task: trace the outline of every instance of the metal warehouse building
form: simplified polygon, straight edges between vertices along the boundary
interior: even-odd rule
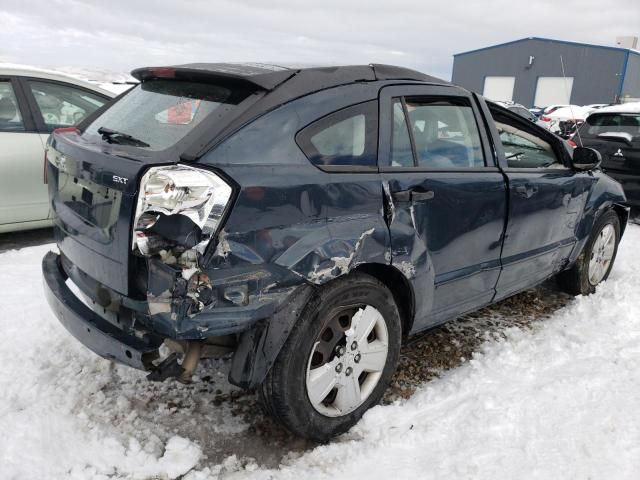
[[[511,100],[529,107],[535,106],[542,107],[554,104],[566,104],[585,105],[595,103],[611,103],[640,98],[640,53],[636,49],[637,37],[618,37],[618,47],[611,47],[532,37],[461,53],[454,55],[452,82],[494,100]]]

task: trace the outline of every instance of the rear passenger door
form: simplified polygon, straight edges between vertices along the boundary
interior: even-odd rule
[[[44,170],[44,147],[26,102],[24,94],[16,78],[0,78],[0,230],[8,230],[10,225],[15,228],[15,224],[47,219],[48,205],[46,187],[43,182]]]
[[[502,298],[535,285],[557,272],[563,267],[576,241],[575,234],[576,225],[584,207],[586,196],[595,179],[589,172],[575,172],[570,165],[570,156],[561,139],[504,109],[492,107],[490,111],[497,129],[494,134],[499,140],[496,145],[496,151],[509,183],[509,214],[502,256],[503,269],[497,288],[497,298]]]
[[[503,175],[494,163],[483,124],[474,98],[467,93],[454,87],[415,85],[385,87],[380,97],[380,137],[379,162],[389,206],[388,217],[392,251],[392,264],[409,276],[414,287],[416,315],[414,332],[492,302],[500,270],[500,250],[506,215],[506,189]]]

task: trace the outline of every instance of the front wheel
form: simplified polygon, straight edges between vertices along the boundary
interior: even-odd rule
[[[590,237],[583,251],[577,260],[574,266],[558,275],[558,282],[562,289],[573,295],[587,295],[593,293],[597,285],[608,278],[614,263],[617,252],[620,235],[620,220],[614,211],[608,210],[595,223]]]
[[[290,430],[303,437],[323,441],[346,431],[357,422],[367,409],[379,402],[395,370],[399,356],[401,337],[400,317],[392,294],[383,284],[372,277],[359,272],[325,285],[303,310],[293,330],[261,388],[261,398],[267,410]]]

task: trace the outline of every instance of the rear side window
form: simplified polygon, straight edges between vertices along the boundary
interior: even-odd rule
[[[88,92],[80,88],[56,83],[39,81],[29,81],[29,86],[38,106],[43,123],[50,130],[60,127],[72,126],[80,122],[86,117],[107,103],[108,99]]]
[[[296,136],[296,143],[313,164],[320,167],[325,166],[347,165],[360,166],[377,166],[377,139],[378,123],[377,100],[373,100],[342,109],[320,119],[301,130]]]
[[[596,113],[589,116],[580,131],[581,136],[587,138],[594,138],[603,133],[626,133],[630,135],[632,139],[637,140],[640,136],[640,114],[636,113],[604,113],[600,114]]]
[[[153,151],[160,151],[172,147],[214,112],[221,115],[230,110],[247,97],[249,92],[243,89],[236,89],[205,83],[177,80],[156,79],[146,81],[130,90],[127,94],[96,118],[87,128],[85,133],[89,135],[102,135],[97,131],[102,127],[118,133],[109,135],[110,142],[129,145]]]
[[[18,103],[16,98],[10,81],[0,81],[0,131],[19,131],[24,130],[24,127],[18,106]]]

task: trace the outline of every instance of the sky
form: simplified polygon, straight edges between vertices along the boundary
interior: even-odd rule
[[[50,68],[74,67],[116,72],[125,72],[141,66],[220,61],[331,64],[388,63],[412,68],[450,80],[453,54],[516,39],[535,36],[613,46],[618,35],[640,35],[640,0],[491,0],[428,1],[324,0],[317,2],[286,0],[192,0],[188,1],[166,0],[0,0],[0,62],[20,63]]]

